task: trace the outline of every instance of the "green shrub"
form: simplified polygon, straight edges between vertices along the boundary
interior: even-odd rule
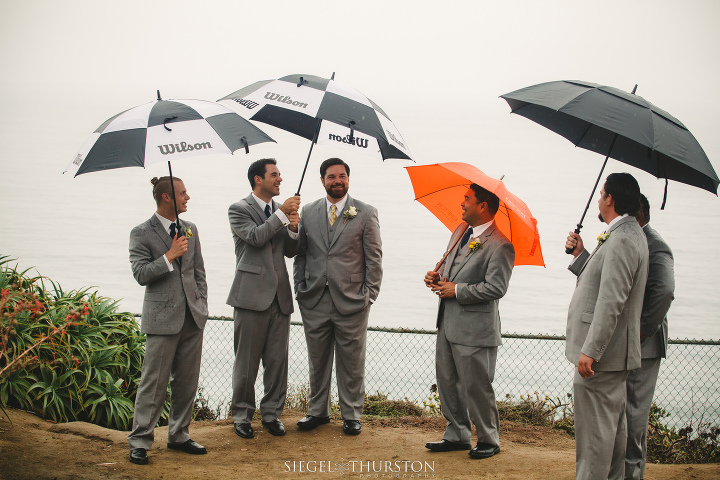
[[[368,415],[387,417],[414,416],[423,416],[423,408],[408,400],[407,398],[403,400],[392,400],[388,399],[387,395],[378,391],[375,395],[365,395],[363,410],[363,414]]]
[[[720,427],[701,423],[696,428],[691,425],[682,428],[676,431],[675,427],[668,427],[661,421],[669,416],[668,412],[653,403],[651,407],[647,440],[647,461],[654,463],[670,463],[677,464],[700,463],[720,463]]]
[[[8,265],[8,257],[0,255],[0,289],[3,295],[0,304],[0,406],[9,406],[33,411],[45,418],[57,422],[86,421],[110,428],[128,430],[132,422],[134,400],[139,384],[145,341],[132,314],[117,311],[117,302],[86,290],[66,292],[54,282],[41,276],[31,276]],[[161,422],[166,424],[170,400],[166,400]]]

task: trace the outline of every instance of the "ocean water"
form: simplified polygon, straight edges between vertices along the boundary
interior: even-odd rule
[[[128,239],[131,228],[149,218],[155,210],[149,178],[167,174],[167,165],[120,169],[71,177],[60,174],[88,135],[102,121],[116,112],[103,105],[85,105],[73,114],[61,111],[67,104],[51,108],[44,122],[53,122],[53,128],[42,128],[42,142],[38,137],[38,125],[19,98],[5,98],[5,110],[0,117],[0,253],[17,259],[22,268],[30,267],[60,283],[65,289],[96,288],[102,295],[120,300],[120,309],[140,313],[144,289],[132,279],[128,257]],[[571,257],[564,254],[564,239],[578,221],[602,163],[602,156],[577,148],[552,133],[520,117],[505,115],[479,133],[476,141],[419,143],[412,151],[419,164],[458,160],[474,164],[491,176],[505,175],[504,184],[527,204],[537,220],[546,267],[515,267],[508,292],[500,304],[503,332],[563,334],[575,277],[566,269]],[[451,233],[415,199],[405,168],[416,163],[392,159],[386,162],[339,147],[318,145],[314,148],[301,194],[306,203],[323,196],[318,169],[322,159],[339,155],[351,165],[350,194],[378,208],[382,235],[384,275],[380,295],[370,314],[371,326],[433,329],[437,300],[423,284],[423,276],[442,256]],[[611,159],[602,177],[613,171],[633,172],[651,203],[652,223],[674,250],[676,273],[676,298],[669,313],[671,338],[720,339],[720,298],[718,286],[720,255],[714,245],[720,233],[720,200],[708,192],[671,181],[666,210],[658,210],[665,182]],[[310,142],[274,128],[261,125],[279,143],[252,146],[249,156],[239,150],[235,155],[210,155],[175,161],[172,172],[184,180],[191,197],[186,217],[197,224],[207,271],[211,315],[232,315],[225,301],[233,278],[235,261],[227,214],[228,205],[250,194],[246,174],[249,162],[267,156],[276,157],[284,180],[279,201],[296,191]],[[593,197],[582,234],[591,249],[604,227],[596,218],[597,206]],[[404,126],[413,132],[423,129],[420,118]],[[437,137],[452,139],[457,132],[448,130]],[[300,322],[299,311],[291,319]],[[493,109],[507,112],[493,103]]]

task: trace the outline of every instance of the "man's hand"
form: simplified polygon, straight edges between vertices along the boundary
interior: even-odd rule
[[[288,221],[289,221],[288,228],[290,230],[297,233],[300,219],[299,213],[295,212],[287,215]]]
[[[300,196],[296,195],[288,198],[279,208],[289,218],[289,214],[297,213],[300,205]]]
[[[575,257],[579,256],[584,250],[583,241],[579,234],[573,232],[569,232],[565,245],[566,249],[575,249],[570,253]]]
[[[446,281],[440,281],[436,284],[431,286],[431,290],[435,293],[441,298],[455,298],[455,283]]]
[[[424,281],[427,287],[430,288],[434,285],[437,284],[440,279],[439,273],[432,271],[428,271],[424,277]]]
[[[187,244],[188,242],[186,236],[179,236],[177,235],[173,238],[171,247],[165,255],[168,261],[171,263],[176,259],[184,255],[187,251]]]
[[[594,372],[591,367],[594,361],[595,360],[590,357],[582,353],[578,362],[578,373],[584,378],[591,377],[589,376],[594,376]]]

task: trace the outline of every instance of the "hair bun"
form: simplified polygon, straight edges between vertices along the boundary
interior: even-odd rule
[[[158,177],[153,177],[150,182],[151,182],[152,185],[155,186],[159,180]]]

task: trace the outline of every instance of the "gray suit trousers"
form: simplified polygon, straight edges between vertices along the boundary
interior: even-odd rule
[[[235,357],[232,382],[233,390],[231,413],[234,423],[250,423],[256,409],[255,398],[255,384],[261,360],[263,365],[264,396],[259,404],[263,422],[272,422],[280,416],[284,408],[287,392],[290,316],[282,313],[276,296],[269,308],[261,312],[234,307],[234,341]]]
[[[447,426],[442,439],[454,442],[470,443],[473,423],[476,428],[479,442],[499,447],[499,416],[492,384],[494,377],[498,347],[466,346],[449,342],[445,335],[444,322],[441,322],[437,335],[436,358],[436,372],[439,396],[443,414],[447,421]]]
[[[370,304],[358,312],[348,315],[341,314],[335,306],[328,288],[326,287],[317,305],[311,309],[307,309],[300,305],[308,350],[309,363],[310,393],[308,415],[323,417],[329,416],[330,402],[330,389],[334,355],[337,359],[336,375],[340,409],[343,420],[360,420],[363,408],[365,391],[364,379],[368,321]]]
[[[582,378],[576,368],[573,382],[575,425],[576,455],[576,480],[622,480],[624,472],[624,461],[627,436],[627,428],[625,412],[626,395],[625,382],[629,371],[595,371],[594,376]]]
[[[187,308],[184,323],[180,332],[173,335],[159,335],[147,334],[145,353],[143,361],[141,379],[135,401],[132,431],[127,438],[130,449],[140,448],[149,449],[154,441],[154,429],[160,418],[166,398],[168,380],[171,388],[171,406],[169,414],[168,443],[182,443],[190,439],[189,428],[199,377],[202,349],[203,331],[197,325]]]
[[[644,478],[647,441],[648,419],[661,362],[661,358],[643,358],[640,368],[629,372],[626,383],[627,389],[627,402],[626,413],[628,434],[625,458],[625,479],[640,480]]]

